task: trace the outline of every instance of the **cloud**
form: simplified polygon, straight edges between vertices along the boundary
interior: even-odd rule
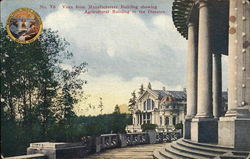
[[[115,74],[129,80],[135,76],[144,76],[149,77],[150,80],[160,80],[175,85],[184,83],[184,73],[183,69],[185,66],[185,41],[175,30],[170,16],[166,15],[150,15],[147,17],[142,17],[136,14],[100,15],[84,15],[83,12],[59,8],[58,10],[48,15],[45,19],[44,25],[53,29],[59,30],[60,34],[66,38],[72,45],[72,50],[75,56],[74,60],[77,63],[84,61],[88,61],[92,76],[98,76],[108,74]]]
[[[175,27],[173,23],[172,17],[171,16],[163,15],[154,16],[154,17],[152,21],[155,26],[157,29],[158,34],[160,37],[158,38],[164,39],[162,42],[167,44],[172,50],[178,52],[178,51],[183,52],[185,52],[186,48],[186,40],[178,33],[176,28]]]
[[[147,27],[146,24],[139,16],[131,14],[129,15],[125,14],[111,15],[84,15],[83,12],[77,11],[71,11],[67,9],[62,9],[62,8],[57,11],[48,15],[45,20],[45,26],[48,27],[59,30],[61,34],[65,36],[68,40],[74,43],[78,48],[83,49],[95,54],[100,54],[102,53],[107,55],[112,56],[120,54],[131,54],[130,50],[136,50],[136,54],[153,55],[155,56],[160,55],[159,45],[163,43],[158,37],[160,34],[156,31]],[[160,44],[156,43],[160,42]]]
[[[51,28],[59,31],[60,35],[66,38],[71,44],[70,48],[74,54],[73,62],[68,64],[84,62],[88,62],[88,75],[82,77],[89,82],[85,87],[85,93],[91,95],[88,99],[79,106],[78,112],[85,113],[86,106],[90,103],[95,105],[99,104],[99,97],[103,97],[104,109],[104,113],[112,112],[115,104],[127,104],[129,98],[132,91],[139,88],[141,82],[146,86],[149,81],[151,81],[153,88],[161,89],[163,85],[173,89],[182,89],[185,85],[185,57],[186,41],[179,34],[174,27],[172,21],[169,10],[167,14],[147,15],[129,14],[103,15],[87,15],[80,11],[59,8],[55,11],[47,15],[44,21],[45,28]],[[96,110],[90,111],[89,114],[97,114]],[[161,3],[169,3],[162,0]]]

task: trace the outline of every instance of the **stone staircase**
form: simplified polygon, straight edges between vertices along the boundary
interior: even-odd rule
[[[170,144],[165,144],[167,145],[163,147],[155,150],[153,154],[154,158],[157,159],[250,159],[250,152],[243,151],[243,152],[236,151],[231,147],[226,147],[218,145],[212,144],[199,143],[184,139],[180,139]]]

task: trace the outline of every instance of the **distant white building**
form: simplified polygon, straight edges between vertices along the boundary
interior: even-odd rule
[[[185,90],[181,91],[173,91],[165,90],[164,86],[162,90],[152,90],[150,84],[149,87],[137,98],[136,102],[137,103],[131,107],[133,107],[132,112],[133,125],[129,125],[126,127],[126,131],[129,132],[142,132],[141,125],[148,123],[157,125],[157,131],[166,131],[170,129],[173,129],[176,124],[184,122],[186,105],[186,92]]]

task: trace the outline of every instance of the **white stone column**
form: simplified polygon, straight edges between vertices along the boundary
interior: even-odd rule
[[[198,51],[198,91],[197,112],[196,117],[192,119],[191,126],[191,140],[198,142],[213,143],[218,143],[218,125],[217,120],[213,118],[212,109],[213,108],[212,103],[212,41],[212,37],[211,26],[213,25],[214,19],[211,18],[211,14],[213,13],[214,6],[216,1],[204,0],[199,0],[199,20]]]
[[[214,54],[213,57],[213,114],[214,118],[219,118],[220,116],[220,108],[222,105],[222,76],[221,59],[221,54]]]
[[[190,21],[188,27],[188,40],[187,59],[187,113],[186,118],[189,119],[190,119],[196,115],[197,111],[197,83],[198,63],[198,45],[197,26],[194,22]]]
[[[140,114],[140,122],[142,126],[143,123],[143,114]]]
[[[196,115],[197,111],[197,87],[198,59],[198,36],[197,23],[195,17],[192,17],[188,25],[188,39],[187,58],[187,106],[187,114],[185,118],[184,125],[184,138],[186,139],[190,139],[191,137],[191,122],[192,118]]]
[[[172,114],[169,118],[169,125],[172,126],[173,126],[173,118]]]
[[[250,140],[249,136],[250,128],[250,39],[250,5],[248,0],[230,0],[229,19],[229,66],[228,93],[229,97],[228,102],[228,110],[225,116],[220,118],[219,125],[219,144],[221,145],[234,147],[235,150],[246,151],[250,151]]]
[[[243,112],[250,108],[242,108],[246,106],[250,106],[250,81],[249,83],[250,75],[250,57],[249,53],[250,49],[250,26],[249,28],[250,22],[250,4],[245,0],[240,1],[234,0],[230,0],[230,9],[229,26],[230,24],[229,33],[229,64],[228,97],[228,110],[226,114],[227,117],[234,116],[249,116],[249,112]]]
[[[142,122],[141,121],[141,114],[138,114],[139,120],[139,124],[140,126]]]
[[[168,125],[165,125],[165,116],[162,116],[162,125],[166,126]]]
[[[140,125],[139,116],[139,114],[137,114],[137,125]]]
[[[237,25],[236,20],[237,10],[234,8],[237,8],[237,0],[230,0],[230,11],[229,24],[230,28],[229,33],[229,63],[228,68],[229,72],[228,88],[228,110],[225,116],[234,116],[236,115],[237,101],[236,88],[237,90],[237,66],[236,59],[238,58],[237,55],[237,46],[236,42],[238,42],[237,39],[236,32],[236,28],[238,24]],[[230,19],[231,17],[231,21]]]
[[[141,126],[143,123],[143,114],[144,113],[140,114],[141,122]]]
[[[143,112],[141,115],[141,126],[143,123]]]
[[[200,1],[199,12],[199,38],[198,44],[199,42],[198,51],[198,100],[197,102],[198,106],[197,113],[196,117],[200,118],[201,117],[212,117],[212,61],[211,44],[211,40],[210,38],[211,34],[209,28],[211,24],[209,17],[209,9],[208,5],[209,5],[207,0],[202,0]]]

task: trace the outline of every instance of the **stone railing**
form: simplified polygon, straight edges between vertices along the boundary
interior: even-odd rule
[[[179,138],[182,137],[181,131],[167,132],[159,133],[155,131],[150,131],[146,132],[133,133],[121,134],[104,134],[99,136],[91,137],[85,137],[81,142],[75,143],[52,143],[50,142],[32,143],[30,145],[27,149],[27,155],[11,157],[5,158],[8,159],[61,159],[80,158],[84,158],[88,155],[94,153],[107,149],[117,148],[137,145],[146,144],[153,144],[157,143],[170,142]]]
[[[169,142],[177,140],[177,139],[182,137],[182,133],[181,130],[177,130],[179,131],[169,132],[165,132],[157,133],[156,138],[157,142],[160,143],[165,142]]]
[[[97,137],[95,137],[95,142],[96,150],[94,151],[98,152],[104,149],[107,149],[119,147],[120,143],[120,139],[118,134],[105,134],[101,135]]]
[[[126,136],[126,140],[127,146],[139,145],[140,144],[145,144],[149,143],[149,140],[148,135],[149,134],[145,133],[141,132],[143,133],[128,133],[124,136]]]

